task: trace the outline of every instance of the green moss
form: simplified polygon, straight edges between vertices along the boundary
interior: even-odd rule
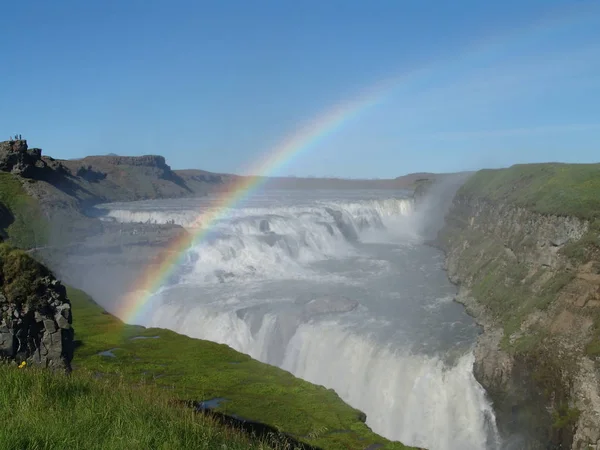
[[[486,309],[492,319],[503,326],[504,332],[502,343],[504,349],[514,352],[522,352],[534,348],[545,336],[537,329],[530,329],[527,334],[511,341],[511,336],[520,331],[523,322],[533,312],[546,310],[554,301],[563,288],[571,282],[575,275],[571,272],[559,272],[543,282],[547,269],[541,268],[532,271],[532,266],[509,257],[501,242],[490,238],[479,232],[463,228],[462,237],[468,239],[469,245],[463,250],[460,259],[466,265],[461,269],[463,277],[472,279],[471,286],[472,294]]]
[[[586,354],[589,356],[596,357],[600,357],[600,337],[597,333],[587,345],[585,349]]]
[[[38,202],[25,192],[18,177],[10,173],[0,172],[0,203],[6,207],[12,216],[12,218],[3,218],[2,223],[3,231],[8,235],[8,239],[11,244],[21,248],[29,248],[43,245],[47,242],[48,234],[48,223],[44,217]]]
[[[26,304],[34,307],[44,293],[46,288],[41,279],[51,274],[47,268],[32,258],[24,251],[2,243],[0,246],[0,275],[4,294],[9,301],[18,305]]]
[[[69,287],[68,294],[72,304],[75,333],[78,343],[73,364],[75,370],[83,369],[100,374],[106,379],[121,378],[129,383],[151,383],[170,392],[178,398],[202,400],[218,397],[229,399],[218,410],[267,423],[310,443],[328,449],[361,449],[375,443],[382,443],[386,449],[406,449],[401,443],[392,443],[372,432],[360,419],[360,412],[344,403],[334,391],[308,383],[279,368],[261,363],[224,345],[186,337],[168,330],[125,325],[115,317],[106,313],[83,292]],[[99,352],[115,348],[115,358],[100,356]],[[159,338],[131,340],[135,336],[159,336]]]
[[[585,352],[588,356],[597,358],[598,362],[600,366],[600,311],[596,311],[596,312],[593,318],[593,335],[589,342],[585,348]]]
[[[559,408],[553,412],[553,428],[558,429],[562,429],[575,426],[578,420],[581,413],[579,409],[575,408],[571,408],[566,405],[564,405]]]

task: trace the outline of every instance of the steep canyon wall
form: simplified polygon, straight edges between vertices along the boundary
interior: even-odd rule
[[[460,286],[458,298],[484,328],[476,349],[475,375],[491,396],[496,410],[499,427],[510,448],[544,449],[549,448],[600,449],[600,229],[592,193],[586,192],[576,198],[583,206],[557,201],[557,196],[569,197],[574,186],[585,184],[586,179],[559,186],[560,178],[549,164],[550,168],[518,166],[497,171],[483,171],[470,178],[456,194],[436,243],[447,253],[446,266],[450,279]],[[571,170],[572,166],[558,165],[557,171]]]

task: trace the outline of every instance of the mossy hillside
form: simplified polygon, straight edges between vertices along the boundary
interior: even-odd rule
[[[457,195],[461,197],[483,199],[494,203],[508,204],[525,208],[531,211],[545,215],[568,216],[576,217],[589,222],[588,232],[578,241],[568,243],[562,250],[563,254],[577,262],[589,260],[600,255],[600,164],[579,164],[545,163],[537,164],[516,165],[506,169],[487,169],[476,172],[459,190]]]
[[[44,266],[32,258],[24,251],[13,247],[5,243],[0,243],[0,286],[6,299],[9,302],[18,306],[26,305],[34,308],[45,293],[46,285],[42,279],[52,273]]]
[[[360,412],[344,403],[334,391],[308,383],[276,367],[261,363],[224,345],[186,337],[168,330],[125,325],[115,317],[108,314],[83,292],[69,287],[68,293],[72,304],[77,347],[73,364],[74,369],[90,371],[105,379],[121,379],[131,384],[150,383],[169,392],[180,399],[207,400],[213,398],[227,398],[217,410],[266,423],[309,443],[327,449],[363,449],[378,442],[386,449],[408,449],[400,443],[393,443],[373,433],[360,419]],[[111,349],[115,357],[102,356],[98,353]],[[148,339],[130,339],[138,336],[150,337]]]
[[[544,311],[551,305],[563,288],[573,280],[574,276],[573,272],[553,272],[549,269],[541,267],[535,271],[528,263],[516,261],[510,257],[502,243],[490,238],[483,233],[469,230],[467,239],[470,245],[462,252],[461,260],[473,262],[464,271],[466,276],[471,280],[470,288],[473,296],[485,307],[488,315],[496,323],[501,324],[504,330],[503,346],[505,350],[512,352],[523,352],[534,346],[539,339],[543,338],[543,330],[531,329],[522,335],[518,333],[527,317],[534,311]]]
[[[169,394],[151,386],[132,387],[121,380],[95,380],[90,374],[80,370],[68,377],[45,370],[27,367],[20,369],[13,365],[0,364],[0,449],[43,449],[47,450],[78,449],[140,449],[211,449],[254,450],[275,448],[230,428],[219,425],[206,416],[194,414],[191,409],[172,404]]]
[[[10,173],[0,172],[0,203],[6,207],[12,217],[2,218],[2,231],[8,235],[8,241],[13,245],[22,248],[28,248],[42,245],[46,243],[48,234],[48,225],[38,202],[26,193],[21,183],[22,179],[17,176]]]
[[[578,164],[544,163],[536,164],[515,165],[505,169],[487,169],[478,171],[462,186],[457,195],[461,196],[483,198],[496,203],[505,203],[526,208],[533,212],[550,215],[572,216],[590,220],[600,217],[600,164]]]

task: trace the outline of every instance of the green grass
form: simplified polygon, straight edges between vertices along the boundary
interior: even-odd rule
[[[28,248],[42,245],[46,243],[48,234],[48,224],[44,217],[38,202],[26,193],[18,177],[10,173],[0,172],[0,203],[4,205],[10,212],[14,219],[4,230],[9,236],[9,242],[13,245],[22,248]]]
[[[85,372],[74,373],[69,377],[45,370],[29,368],[19,369],[12,365],[0,363],[0,448],[17,450],[34,449],[141,449],[224,449],[239,450],[272,448],[232,429],[220,426],[207,417],[194,414],[192,410],[171,404],[168,394],[150,386],[132,388],[121,380],[97,381]]]
[[[401,449],[408,448],[399,443],[393,443],[373,433],[359,418],[360,412],[344,403],[334,391],[308,383],[276,367],[261,363],[224,345],[191,338],[163,329],[150,329],[126,325],[94,303],[84,292],[69,287],[68,294],[72,304],[76,340],[80,341],[73,363],[74,372],[86,370],[106,380],[120,380],[132,384],[152,384],[180,399],[206,400],[217,397],[229,399],[218,410],[266,423],[309,443],[327,449],[363,449],[371,444],[380,443],[387,449]],[[115,359],[97,353],[114,348]],[[136,336],[161,336],[157,339],[130,340]]]
[[[515,165],[507,169],[488,169],[479,171],[470,178],[459,190],[459,195],[483,198],[496,202],[508,203],[527,208],[537,213],[565,216],[573,216],[585,219],[600,218],[600,164],[578,164],[544,163],[538,164]]]

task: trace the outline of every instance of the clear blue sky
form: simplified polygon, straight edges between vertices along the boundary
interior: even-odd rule
[[[453,171],[534,161],[600,162],[600,0],[429,1],[425,0],[237,0],[155,1],[151,0],[53,1],[2,1],[0,51],[4,62],[0,76],[0,139],[19,132],[46,154],[59,158],[75,158],[93,154],[163,154],[173,168],[196,168],[225,172],[243,172],[252,162],[312,118],[356,97],[382,80],[412,74],[384,94],[383,101],[361,112],[279,170],[277,174],[391,177],[414,171]]]

